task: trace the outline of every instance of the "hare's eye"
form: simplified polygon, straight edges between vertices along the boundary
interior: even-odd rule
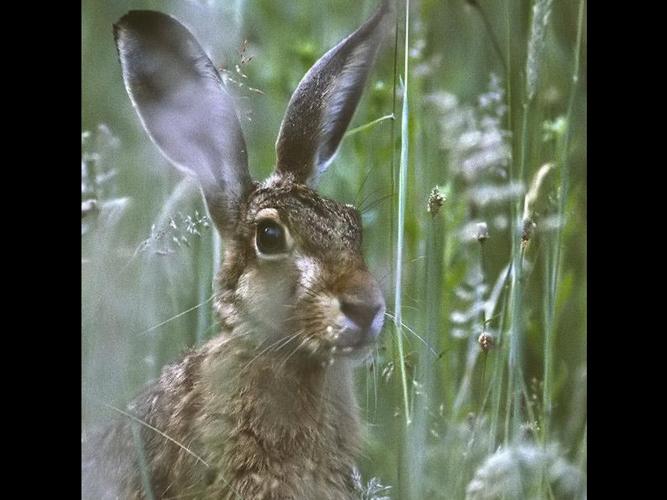
[[[274,255],[287,252],[287,247],[286,243],[285,230],[281,225],[270,219],[260,220],[257,226],[256,239],[256,245],[259,252],[266,255]]]

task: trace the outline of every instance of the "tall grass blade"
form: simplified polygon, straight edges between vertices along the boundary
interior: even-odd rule
[[[529,101],[533,99],[537,88],[539,74],[539,70],[541,65],[541,54],[544,48],[545,44],[547,29],[552,6],[554,0],[538,0],[533,4],[532,11],[531,24],[526,65],[526,96]]]
[[[405,224],[405,210],[407,195],[407,180],[409,156],[409,89],[408,85],[409,69],[409,17],[410,1],[406,0],[405,17],[405,51],[403,85],[403,100],[401,118],[401,146],[399,176],[398,203],[397,235],[395,277],[395,285],[394,290],[395,296],[394,313],[395,339],[398,349],[398,357],[403,395],[404,412],[406,427],[411,424],[407,376],[405,369],[405,356],[403,343],[402,320],[402,273],[404,246]]]

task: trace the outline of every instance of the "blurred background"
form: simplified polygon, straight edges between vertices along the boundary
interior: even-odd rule
[[[396,27],[388,38],[336,161],[319,181],[322,194],[355,205],[363,212],[365,258],[382,285],[389,310],[380,344],[372,361],[358,370],[358,400],[368,427],[357,479],[360,498],[586,498],[586,2],[576,1],[412,0],[409,4],[406,68],[406,2],[396,1]],[[303,75],[323,53],[361,24],[376,7],[377,0],[274,1],[270,0],[82,1],[82,431],[114,417],[108,405],[122,408],[144,384],[158,376],[162,367],[218,333],[211,312],[213,278],[224,243],[213,232],[197,187],[169,166],[145,134],[123,86],[111,25],[130,9],[155,9],[174,15],[190,28],[222,73],[228,89],[236,98],[248,147],[251,173],[260,180],[274,169],[274,141],[288,100]],[[405,243],[398,263],[397,238],[402,230]],[[402,168],[408,180],[403,189],[398,180]],[[398,220],[401,202],[405,207],[404,220]]]

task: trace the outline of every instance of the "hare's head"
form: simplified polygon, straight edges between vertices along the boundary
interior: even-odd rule
[[[317,176],[330,165],[357,105],[380,44],[388,16],[388,4],[386,0],[366,23],[324,55],[306,74],[290,100],[276,143],[277,161],[274,173],[262,183],[253,182],[248,172],[246,145],[231,98],[226,91],[217,70],[191,33],[172,17],[152,11],[131,11],[114,26],[114,30],[126,88],[146,130],[165,157],[181,171],[198,179],[213,221],[225,241],[225,255],[218,306],[223,324],[260,346],[287,349],[301,359],[331,360],[334,356],[365,353],[382,328],[385,304],[377,283],[367,270],[361,252],[362,231],[360,215],[355,208],[322,197],[312,188]]]

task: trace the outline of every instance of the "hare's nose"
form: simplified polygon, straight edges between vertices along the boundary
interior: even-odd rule
[[[384,302],[374,301],[370,303],[366,302],[355,302],[348,300],[343,300],[340,304],[340,311],[359,328],[364,331],[368,331],[374,337],[378,333],[382,325],[382,321],[384,313]],[[379,328],[373,328],[373,325],[379,323]]]
[[[340,314],[338,325],[340,329],[336,337],[335,343],[340,347],[346,347],[351,348],[367,346],[375,342],[383,326],[385,311],[385,302],[377,283],[368,271],[363,270],[346,276],[338,296]]]

